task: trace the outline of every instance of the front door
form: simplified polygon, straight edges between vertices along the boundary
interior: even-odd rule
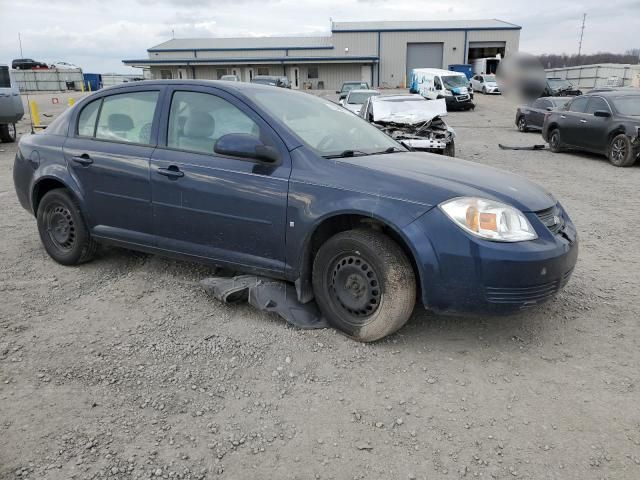
[[[72,122],[75,132],[67,138],[63,148],[65,159],[85,198],[90,226],[94,235],[147,244],[154,244],[151,216],[151,188],[149,178],[149,163],[155,142],[154,127],[158,120],[157,107],[160,90],[137,89],[126,93],[102,96],[83,107]]]
[[[583,124],[583,128],[585,141],[585,147],[591,150],[605,152],[608,148],[608,140],[609,124],[612,122],[611,117],[601,117],[593,115],[597,111],[602,111],[612,113],[608,103],[603,97],[595,96],[591,97],[587,106],[586,117],[587,123]]]
[[[285,224],[290,160],[284,144],[263,120],[239,100],[219,90],[203,87],[190,87],[188,91],[176,86],[167,102],[171,102],[163,116],[169,125],[161,130],[167,136],[159,141],[160,146],[154,151],[151,163],[151,176],[154,228],[160,248],[242,266],[246,269],[283,273],[285,261]],[[266,164],[214,153],[214,145],[221,136],[231,133],[243,133],[257,136],[280,152],[281,162],[277,164]]]
[[[586,109],[589,97],[581,96],[572,100],[567,111],[560,112],[561,122],[561,136],[563,143],[579,147],[586,147],[586,140],[584,137],[584,126],[588,121],[589,115],[586,114]]]

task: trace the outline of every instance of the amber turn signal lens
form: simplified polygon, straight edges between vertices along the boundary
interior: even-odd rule
[[[492,213],[481,213],[479,216],[479,222],[480,228],[484,230],[488,230],[497,231],[497,218],[496,214]]]

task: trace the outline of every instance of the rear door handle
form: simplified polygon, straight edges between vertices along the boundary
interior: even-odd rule
[[[170,165],[169,167],[165,168],[159,168],[155,171],[159,174],[170,178],[179,178],[184,176],[184,172],[180,171],[178,167],[174,165]]]
[[[93,161],[89,155],[85,153],[81,154],[83,155],[76,156],[72,156],[72,161],[75,161],[74,162],[82,165],[87,166],[93,163]]]
[[[583,123],[587,123],[587,120],[581,119],[580,122]]]
[[[567,117],[564,115],[560,115],[560,118],[564,119]]]

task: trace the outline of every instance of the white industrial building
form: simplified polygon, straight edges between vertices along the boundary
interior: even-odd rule
[[[226,74],[236,74],[244,81],[248,81],[255,75],[273,75],[289,77],[293,88],[336,89],[346,80],[364,80],[375,86],[402,87],[411,68],[430,67],[447,69],[450,64],[467,64],[478,58],[509,54],[518,50],[521,27],[504,21],[492,19],[463,21],[393,21],[371,22],[333,22],[330,36],[299,36],[228,38],[173,39],[148,49],[148,58],[122,60],[126,65],[151,69],[153,78],[182,78],[217,79]]]

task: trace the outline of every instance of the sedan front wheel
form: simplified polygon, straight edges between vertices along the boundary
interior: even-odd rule
[[[635,162],[637,153],[634,149],[630,138],[625,134],[619,134],[612,139],[609,146],[608,157],[611,164],[620,167],[627,167],[632,166]]]
[[[416,301],[416,279],[410,262],[403,250],[392,239],[378,231],[365,229],[358,229],[338,233],[322,245],[315,258],[313,266],[313,289],[319,307],[324,316],[330,324],[356,340],[363,342],[373,342],[393,333],[402,327],[410,317]]]

